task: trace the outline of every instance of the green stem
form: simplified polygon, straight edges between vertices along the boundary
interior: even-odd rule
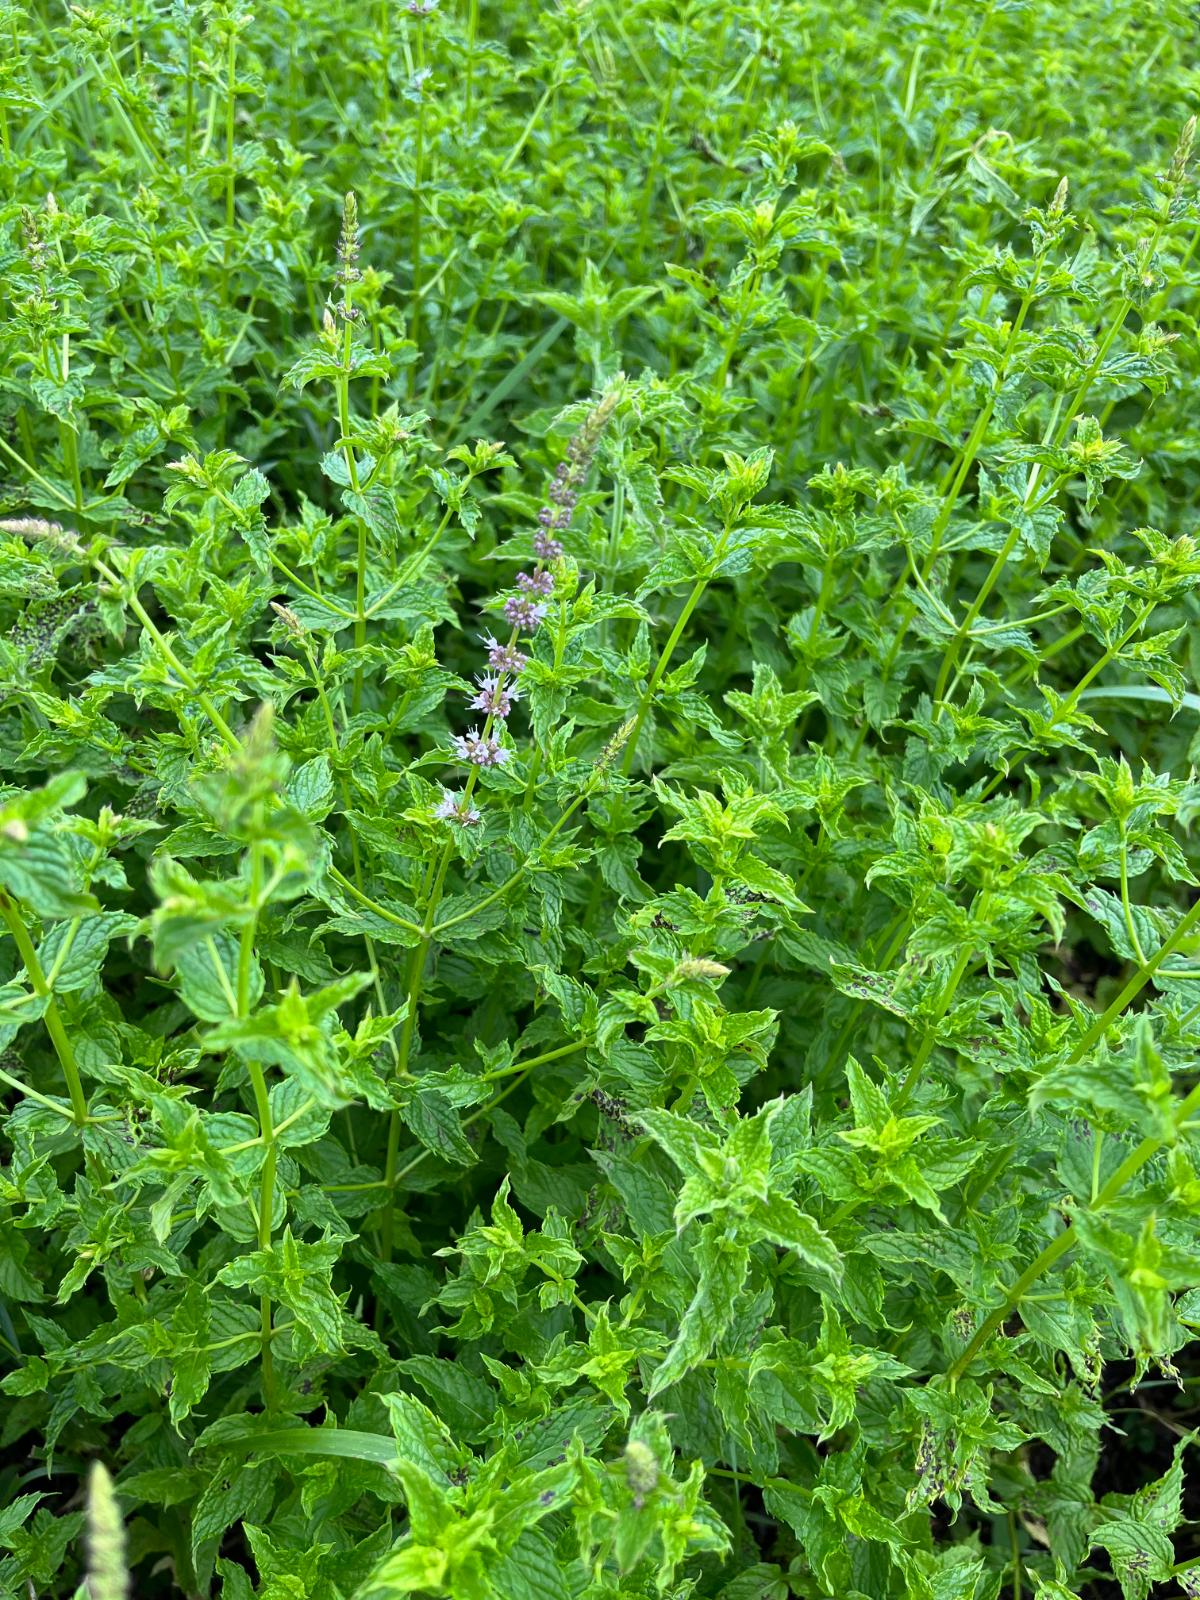
[[[472,113],[474,67],[479,15],[479,0],[468,0],[468,12],[464,112],[464,124],[469,133]]]
[[[67,1109],[62,1103],[34,1090],[17,1078],[0,1069],[0,1080],[16,1090],[25,1097],[62,1117],[73,1124],[77,1121],[74,1112]]]
[[[1128,938],[1139,964],[1144,965],[1146,958],[1139,939],[1130,899],[1129,886],[1128,836],[1125,818],[1120,818],[1120,891],[1124,921]]]
[[[227,57],[226,116],[226,232],[224,252],[224,262],[227,267],[231,259],[235,214],[235,168],[234,164],[236,91],[235,67],[237,32],[231,27],[229,36]]]
[[[34,992],[46,1002],[43,1018],[46,1028],[62,1067],[68,1088],[76,1125],[81,1127],[86,1123],[88,1115],[87,1102],[72,1045],[62,1020],[52,989],[47,980],[31,937],[16,907],[7,894],[0,893],[0,913],[16,946]]]
[[[628,777],[634,762],[638,743],[645,720],[660,683],[668,667],[674,651],[691,616],[708,586],[708,578],[701,578],[696,580],[666,643],[640,702],[633,727],[622,757],[621,774]]]
[[[126,589],[120,578],[101,559],[93,558],[93,564],[99,574],[116,589],[123,591],[127,603],[151,638],[160,654],[185,687],[194,695],[198,703],[225,743],[231,750],[238,751],[242,746],[208,696],[201,691],[199,681],[191,671],[182,663],[146,611],[132,586]]]
[[[347,621],[357,621],[355,614],[350,612],[309,585],[296,574],[274,551],[268,553],[272,564],[302,591],[325,608],[342,617]]]
[[[434,936],[441,936],[456,925],[476,915],[506,894],[521,878],[528,869],[529,861],[524,861],[506,880],[481,901],[475,903],[467,909],[444,922],[436,924],[431,931]],[[541,841],[544,846],[557,834],[588,796],[586,790],[572,801]]]
[[[261,1140],[265,1151],[259,1189],[257,1238],[260,1250],[268,1250],[271,1246],[277,1150],[269,1098],[263,1067],[256,1061],[247,1059],[246,1064],[256,1105]],[[254,947],[262,892],[262,846],[254,842],[249,851],[250,876],[249,893],[253,913],[240,932],[237,984],[237,1016],[244,1021],[251,1013]],[[272,1307],[269,1293],[260,1296],[262,1370],[264,1397],[267,1410],[274,1410],[275,1400],[272,1342]]]
[[[1021,302],[1001,355],[994,384],[974,423],[961,455],[947,494],[931,531],[930,548],[922,570],[928,580],[955,506],[981,446],[992,416],[996,399],[1003,382],[1018,339],[1034,298],[1045,258],[1038,256],[1033,279]]]
[[[400,1039],[397,1066],[397,1075],[404,1078],[408,1073],[426,965],[433,935],[433,922],[441,896],[453,846],[447,844],[442,853],[429,899],[419,942],[413,950],[408,969],[406,1010]],[[381,1253],[384,1261],[390,1261],[393,1247],[394,1229],[394,1190],[397,1180],[397,1166],[401,1122],[398,1111],[390,1114],[384,1173],[387,1196],[381,1231]]]
[[[1000,1306],[991,1311],[961,1354],[947,1371],[953,1382],[965,1372],[973,1359],[1018,1306],[1033,1283],[1071,1249],[1078,1236],[1073,1222],[1044,1249],[1017,1279]],[[1102,1039],[1110,1024],[1120,1016],[1169,956],[1174,953],[1200,923],[1200,900],[1188,911],[1155,955],[1140,966],[1103,1014],[1099,1016],[1072,1049],[1067,1062],[1078,1063]],[[1092,1208],[1100,1212],[1167,1143],[1167,1138],[1145,1137],[1125,1159],[1097,1194]],[[1175,1132],[1184,1126],[1193,1111],[1200,1106],[1200,1083],[1178,1105],[1173,1120]]]
[[[420,96],[416,111],[415,152],[411,230],[412,276],[410,333],[415,349],[410,369],[410,396],[416,397],[420,364],[422,293],[421,287],[424,167],[425,145],[425,94],[423,80],[417,92]],[[420,75],[424,68],[424,30],[418,18],[417,30],[417,70]]]
[[[516,1073],[525,1073],[539,1066],[570,1056],[588,1048],[591,1044],[591,1040],[578,1040],[568,1044],[543,1053],[534,1057],[516,1062],[507,1067],[485,1075],[485,1081],[491,1081],[502,1076],[510,1076]]]
[[[342,800],[350,849],[355,892],[362,897],[363,876],[361,858],[358,842],[349,814],[352,809],[352,798],[348,781],[341,767],[341,749],[332,708],[312,650],[306,637],[303,642],[303,650],[325,722],[331,758],[337,771],[337,779]],[[380,1016],[387,1014],[375,943],[370,936],[365,935],[365,944],[373,976],[373,986],[380,1009]],[[388,1035],[394,1059],[396,1055],[395,1041]]]
[[[1081,1060],[1104,1035],[1112,1022],[1118,1018],[1141,991],[1154,977],[1161,965],[1185,943],[1193,931],[1200,923],[1200,901],[1197,901],[1181,919],[1167,939],[1155,954],[1139,966],[1104,1012],[1096,1019],[1073,1049],[1069,1058],[1072,1063]]]
[[[929,1022],[917,1054],[913,1060],[897,1094],[895,1105],[897,1111],[905,1104],[917,1086],[936,1041],[937,1028],[948,1010],[965,973],[974,947],[968,942],[961,950],[937,1006],[935,1014]]]
[[[189,6],[183,13],[183,24],[185,32],[185,59],[186,93],[184,128],[184,167],[185,175],[190,175],[193,162],[193,148],[195,117],[195,93],[192,28],[192,14]]]
[[[342,369],[336,385],[339,428],[342,452],[351,489],[358,496],[361,492],[356,460],[350,440],[349,376],[352,358],[352,323],[350,315],[351,284],[347,282],[344,287]],[[362,649],[366,639],[365,595],[367,559],[367,525],[360,514],[357,519],[356,574],[354,626],[354,644],[356,649]],[[353,715],[360,709],[363,685],[363,671],[361,663],[354,670],[351,705]]]
[[[1074,1246],[1078,1236],[1076,1224],[1072,1222],[1046,1246],[1015,1282],[1002,1304],[989,1313],[964,1350],[948,1369],[948,1375],[953,1383],[965,1372],[976,1355],[1015,1310],[1034,1283]],[[1147,1137],[1140,1142],[1100,1190],[1092,1209],[1100,1211],[1122,1191],[1128,1183],[1167,1143],[1166,1139]],[[1174,1117],[1175,1129],[1179,1129],[1200,1105],[1200,1083],[1179,1104]]]
[[[1158,604],[1157,599],[1151,599],[1143,604],[1129,627],[1096,660],[1083,676],[1050,719],[1047,734],[1070,716],[1084,692],[1104,668],[1119,655],[1126,645],[1141,629]],[[997,773],[984,789],[982,798],[987,799],[1008,779],[1030,752],[1024,752],[1016,757],[1005,772]],[[1043,656],[1044,661],[1066,642],[1085,630],[1081,628],[1065,638]]]
[[[380,61],[380,120],[385,122],[390,113],[390,20],[391,0],[380,0],[378,29]]]
[[[329,874],[340,887],[350,894],[362,904],[388,922],[420,935],[423,930],[421,925],[413,922],[388,909],[365,893],[356,883],[346,876],[336,866],[330,865]]]
[[[500,177],[505,175],[516,161],[555,89],[558,85],[552,81],[546,88],[530,115],[517,141],[511,150],[500,170]]]

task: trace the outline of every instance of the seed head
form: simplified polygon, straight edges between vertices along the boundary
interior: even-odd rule
[[[40,518],[19,517],[15,518],[0,518],[0,530],[20,536],[32,542],[48,542],[66,552],[76,553],[81,549],[78,535],[72,530],[65,529],[61,524]]]
[[[598,770],[602,770],[611,764],[621,752],[633,731],[637,718],[628,718],[618,729],[602,750],[596,764]]]
[[[88,1530],[86,1590],[92,1600],[125,1600],[129,1593],[129,1575],[125,1560],[125,1534],[123,1520],[111,1477],[105,1467],[98,1461],[93,1464],[89,1481],[87,1511]]]
[[[700,979],[719,979],[730,974],[731,969],[717,962],[701,958],[685,958],[676,964],[667,982],[668,987],[678,983]]]
[[[45,270],[47,263],[47,246],[41,235],[37,216],[32,209],[26,207],[21,210],[21,231],[24,250],[31,270],[40,274]]]
[[[295,612],[290,606],[271,601],[271,607],[292,634],[298,638],[307,638],[307,630]]]
[[[1194,114],[1187,119],[1180,133],[1167,176],[1167,183],[1172,192],[1177,196],[1186,181],[1188,164],[1194,143],[1197,125],[1197,118]]]
[[[342,222],[337,252],[339,264],[334,284],[341,292],[342,300],[334,309],[343,320],[353,320],[356,314],[352,304],[353,285],[359,281],[362,275],[357,266],[359,250],[358,210],[356,197],[353,192],[347,192],[343,204]]]

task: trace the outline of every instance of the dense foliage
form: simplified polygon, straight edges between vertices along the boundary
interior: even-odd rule
[[[3,6],[0,197],[0,1593],[304,1598],[971,1600],[1200,1594],[1191,1444],[1200,1324],[1200,899],[1196,898],[1200,397],[1195,308],[1193,9],[1177,0],[933,0],[925,9],[826,0],[341,3],[28,2]]]

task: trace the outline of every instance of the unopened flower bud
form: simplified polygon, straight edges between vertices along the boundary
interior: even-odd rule
[[[625,1446],[624,1457],[627,1483],[639,1506],[647,1495],[653,1492],[659,1481],[659,1464],[652,1450],[642,1441],[632,1440]]]

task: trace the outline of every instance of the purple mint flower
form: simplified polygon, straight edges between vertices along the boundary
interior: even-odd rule
[[[503,765],[511,758],[512,752],[493,737],[482,737],[476,729],[470,729],[466,735],[455,736],[452,742],[456,753],[460,758],[478,767],[490,767]]]
[[[490,634],[480,635],[487,651],[488,664],[496,671],[510,677],[519,675],[527,663],[527,657],[510,645],[500,643]]]
[[[514,595],[505,601],[503,612],[506,619],[513,627],[526,632],[535,632],[546,614],[547,607],[543,604],[533,602],[523,595]]]
[[[477,675],[478,692],[471,702],[471,707],[500,720],[506,719],[511,711],[512,703],[521,697],[519,690],[506,684],[503,674],[491,675]]]
[[[534,553],[540,561],[547,563],[555,562],[562,556],[564,547],[561,541],[550,536],[545,532],[539,529],[535,534],[533,540]]]
[[[461,826],[472,827],[478,824],[481,819],[481,813],[462,797],[447,789],[443,789],[443,798],[434,811],[434,816],[439,819],[456,822]]]
[[[521,572],[517,574],[516,581],[517,585],[525,595],[547,597],[552,594],[554,586],[554,577],[549,573],[541,570],[530,573]]]

